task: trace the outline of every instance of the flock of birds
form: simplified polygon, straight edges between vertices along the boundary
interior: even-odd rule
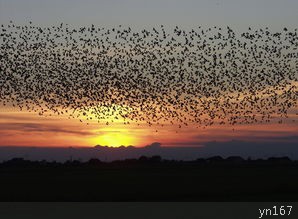
[[[184,29],[177,26],[172,28],[161,26],[138,30],[121,26],[106,28],[93,25],[75,28],[63,23],[55,26],[42,27],[30,23],[21,26],[11,22],[0,27],[0,102],[4,105],[10,105],[31,111],[35,111],[41,115],[48,113],[55,114],[66,114],[72,117],[79,118],[82,122],[90,120],[108,125],[113,122],[122,121],[127,125],[131,122],[163,125],[169,123],[182,127],[191,124],[204,127],[216,124],[246,124],[276,121],[280,123],[289,117],[289,111],[297,118],[298,50],[298,38],[297,29],[283,29],[278,32],[272,31],[268,28],[259,29],[251,28],[241,34],[228,27],[219,27]]]

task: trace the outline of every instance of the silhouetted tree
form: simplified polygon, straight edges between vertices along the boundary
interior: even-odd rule
[[[98,165],[102,164],[102,161],[98,160],[100,159],[95,158],[91,158],[87,163],[87,164],[92,165]]]
[[[156,155],[154,156],[153,156],[149,159],[151,163],[160,163],[162,159],[161,156]]]
[[[216,164],[223,163],[224,159],[220,156],[214,156],[206,159],[207,163],[214,164]]]
[[[239,164],[244,162],[245,161],[242,157],[238,156],[231,156],[227,158],[226,157],[226,161],[229,163],[234,164]]]
[[[148,162],[149,158],[148,160],[148,157],[144,156],[141,156],[139,159],[140,162],[145,163],[143,162]]]

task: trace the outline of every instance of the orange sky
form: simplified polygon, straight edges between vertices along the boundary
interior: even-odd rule
[[[40,116],[35,112],[28,112],[20,111],[16,108],[4,107],[2,105],[0,113],[0,146],[93,146],[97,145],[118,146],[123,145],[144,146],[156,142],[160,142],[164,146],[198,146],[209,141],[225,141],[234,140],[257,141],[285,141],[288,137],[297,135],[297,122],[291,121],[298,116],[294,114],[290,114],[288,121],[281,124],[276,123],[266,124],[236,125],[214,125],[206,128],[198,127],[194,124],[180,128],[166,123],[163,127],[159,126],[154,126],[150,127],[146,124],[138,125],[132,122],[128,125],[124,125],[122,121],[115,123],[110,122],[107,126],[104,120],[101,124],[96,121],[92,122],[80,122],[79,118],[69,119],[67,115],[61,116]]]

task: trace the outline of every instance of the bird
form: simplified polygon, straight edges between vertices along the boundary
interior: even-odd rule
[[[158,125],[162,128],[164,124],[176,125],[179,129],[190,124],[205,127],[216,125],[231,125],[234,132],[236,124],[247,124],[272,122],[281,123],[288,118],[288,110],[297,110],[297,83],[298,79],[297,68],[297,51],[298,38],[297,29],[284,28],[278,32],[271,30],[267,27],[258,29],[251,27],[239,34],[230,27],[194,27],[190,31],[178,26],[172,29],[163,24],[158,27],[137,30],[121,25],[114,27],[97,27],[93,24],[72,29],[66,24],[43,26],[35,25],[32,20],[27,24],[20,25],[11,21],[7,24],[1,24],[0,35],[0,102],[4,105],[10,102],[12,106],[35,112],[41,116],[50,111],[53,115],[70,114],[70,118],[78,118],[80,122],[94,120],[98,122],[104,121],[107,126],[115,120],[123,120],[125,125],[143,122],[149,126]]]

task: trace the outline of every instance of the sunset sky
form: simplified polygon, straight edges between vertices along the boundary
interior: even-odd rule
[[[166,125],[162,128],[154,127],[149,127],[145,124],[138,126],[135,124],[126,125],[120,124],[114,124],[107,126],[104,124],[100,125],[96,122],[87,124],[85,123],[80,123],[78,119],[68,119],[67,117],[55,116],[40,116],[36,113],[22,112],[16,109],[7,109],[2,107],[0,115],[1,145],[4,146],[10,145],[19,146],[93,146],[97,145],[118,146],[123,145],[144,146],[155,142],[159,142],[166,146],[199,146],[206,142],[213,141],[227,141],[234,140],[257,141],[279,141],[283,142],[292,141],[294,140],[290,137],[297,136],[297,124],[293,122],[278,124],[274,123],[270,124],[237,125],[232,128],[231,126],[216,125],[204,128],[201,127],[197,128],[195,126],[182,129],[177,128],[176,126]]]
[[[268,26],[274,30],[279,30],[286,26],[290,28],[296,28],[298,19],[298,0],[286,0],[282,1],[276,0],[253,0],[249,1],[231,0],[204,0],[200,1],[188,0],[184,1],[158,0],[145,1],[129,0],[107,0],[99,1],[91,0],[81,1],[55,0],[51,1],[39,0],[0,0],[0,23],[7,24],[11,20],[19,24],[23,24],[33,21],[39,25],[56,25],[63,22],[76,26],[84,25],[92,23],[98,26],[110,26],[123,24],[138,28],[162,24],[170,26],[179,25],[183,27],[192,27],[199,24],[207,27],[214,25],[224,26],[229,25],[240,31],[250,26]],[[150,127],[145,123],[138,125],[133,122],[128,125],[124,125],[122,120],[106,125],[106,120],[101,123],[95,122],[80,122],[78,118],[68,118],[70,115],[38,115],[38,112],[20,111],[18,107],[3,106],[0,99],[0,146],[81,146],[88,147],[97,145],[118,146],[122,145],[126,146],[131,145],[140,147],[148,145],[154,142],[159,142],[164,146],[202,146],[205,142],[238,140],[251,141],[277,141],[284,142],[293,141],[293,136],[297,136],[298,129],[297,122],[297,108],[292,108],[289,112],[289,118],[280,124],[275,121],[271,123],[262,124],[222,125],[215,124],[209,127],[199,127],[195,124],[191,124],[187,127],[179,128],[170,124],[166,124],[162,127],[154,126]]]

